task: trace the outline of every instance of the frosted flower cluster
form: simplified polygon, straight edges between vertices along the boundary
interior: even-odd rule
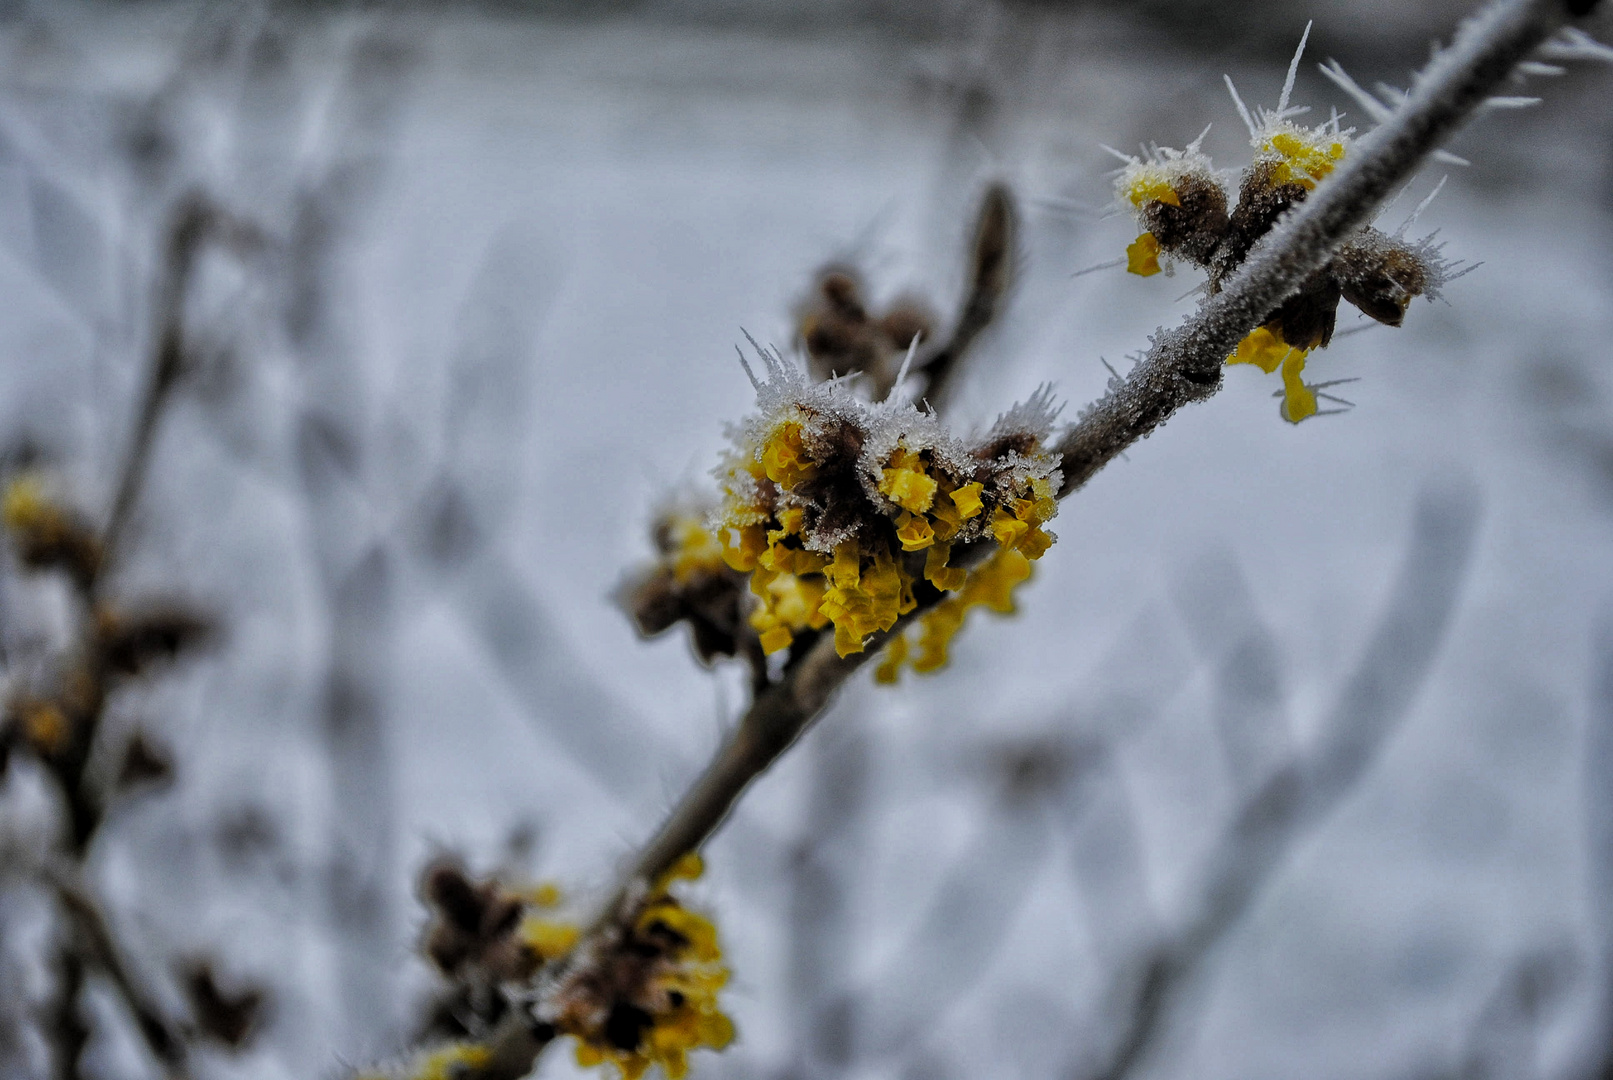
[[[872,405],[856,395],[846,379],[813,384],[776,354],[761,350],[765,378],[757,380],[758,412],[730,432],[736,446],[717,471],[724,501],[710,523],[729,567],[750,574],[750,590],[759,602],[749,618],[768,654],[788,648],[801,633],[833,626],[837,651],[843,656],[864,650],[866,640],[917,607],[920,589],[950,592],[963,589],[971,573],[949,564],[955,547],[988,539],[1022,562],[1040,557],[1055,540],[1043,527],[1057,512],[1058,456],[1045,448],[1057,413],[1046,388],[1002,416],[982,438],[971,442],[953,436],[934,415],[896,400]]]
[[[1200,148],[1204,133],[1184,150],[1150,147],[1143,156],[1125,155],[1115,183],[1116,201],[1133,213],[1142,232],[1127,249],[1125,264],[1129,272],[1146,277],[1168,269],[1174,259],[1193,265],[1207,272],[1206,290],[1213,295],[1241,267],[1254,247],[1288,211],[1305,199],[1351,152],[1353,129],[1341,127],[1339,114],[1309,128],[1294,120],[1309,108],[1288,105],[1305,40],[1301,40],[1275,111],[1258,107],[1251,113],[1227,80],[1236,106],[1249,131],[1253,159],[1239,178],[1235,204],[1225,179]],[[1294,424],[1318,414],[1322,385],[1306,383],[1302,377],[1308,353],[1331,342],[1341,299],[1380,323],[1398,327],[1414,297],[1438,298],[1440,287],[1454,276],[1431,238],[1410,242],[1401,231],[1389,235],[1367,225],[1349,240],[1336,256],[1238,346],[1226,363],[1251,363],[1269,374],[1281,369],[1283,383],[1281,415]]]

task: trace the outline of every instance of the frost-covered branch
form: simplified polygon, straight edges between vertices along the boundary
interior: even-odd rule
[[[1221,367],[1242,340],[1268,319],[1371,220],[1385,199],[1498,88],[1521,61],[1583,7],[1560,0],[1503,0],[1462,27],[1452,47],[1436,57],[1389,120],[1365,137],[1333,174],[1217,282],[1216,292],[1180,328],[1158,331],[1148,354],[1077,422],[1056,445],[1064,460],[1060,498],[1076,490],[1124,448],[1145,437],[1183,405],[1211,396],[1221,385]],[[629,860],[615,888],[570,951],[518,994],[489,1038],[449,1052],[462,1075],[516,1080],[561,1030],[546,1019],[577,994],[607,995],[621,943],[637,933],[647,906],[663,901],[667,882],[722,824],[745,791],[820,716],[838,690],[867,660],[900,637],[907,626],[945,601],[947,586],[927,590],[921,580],[901,618],[878,632],[832,615],[835,633],[802,630],[780,614],[762,633],[768,650],[791,649],[781,676],[762,690],[654,835]],[[1216,928],[1247,899],[1238,892],[1246,862],[1260,859],[1265,828],[1294,816],[1307,821],[1335,797],[1339,775],[1305,777],[1311,798],[1296,806],[1258,804],[1240,824],[1261,835],[1237,834],[1229,843],[1227,871],[1211,887],[1203,925]],[[808,460],[801,446],[780,437],[775,465],[789,480],[767,473],[782,491],[810,481],[825,459]],[[949,564],[960,571],[981,563],[1003,543],[1011,548],[1019,541],[977,532],[959,535]],[[801,556],[791,574],[827,574],[834,589],[842,586],[818,552],[856,544],[855,540],[819,540],[783,554]],[[925,533],[908,552],[925,545],[933,520],[922,520],[929,494],[910,508],[897,494],[885,492],[907,512],[898,519]],[[747,526],[802,537],[799,518],[791,525],[776,506]],[[638,1010],[620,1046],[632,1048],[649,1016]],[[1278,800],[1287,792],[1280,777],[1259,794]],[[1361,763],[1349,744],[1336,748],[1355,767]],[[866,454],[864,432],[849,455]],[[856,551],[851,552],[850,582],[856,584]],[[808,409],[802,415],[827,416],[833,411]]]
[[[1451,46],[1437,55],[1421,74],[1400,107],[1361,140],[1354,152],[1253,250],[1237,272],[1179,328],[1157,330],[1148,353],[1060,440],[1065,495],[1079,488],[1119,453],[1154,431],[1182,406],[1211,396],[1220,388],[1222,364],[1242,339],[1256,329],[1378,211],[1385,198],[1404,184],[1422,163],[1472,115],[1528,55],[1560,29],[1571,16],[1587,13],[1592,5],[1561,0],[1501,0],[1463,24]]]

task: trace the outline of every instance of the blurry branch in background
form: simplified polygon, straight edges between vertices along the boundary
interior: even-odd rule
[[[1073,1070],[1081,1080],[1122,1080],[1145,1064],[1188,993],[1196,988],[1210,954],[1237,926],[1297,842],[1356,787],[1409,710],[1429,672],[1461,590],[1477,524],[1477,496],[1463,487],[1426,492],[1420,502],[1406,559],[1386,610],[1358,667],[1346,683],[1326,723],[1317,748],[1282,765],[1251,792],[1212,851],[1196,907],[1175,931],[1149,949],[1133,970],[1122,970],[1117,981],[1132,1004],[1108,1059],[1095,1067]]]
[[[1152,432],[1183,405],[1206,398],[1219,390],[1223,363],[1245,337],[1321,269],[1356,229],[1372,220],[1385,199],[1402,186],[1418,167],[1471,116],[1529,55],[1575,15],[1583,15],[1594,5],[1562,0],[1509,0],[1492,4],[1461,26],[1452,44],[1434,56],[1395,111],[1365,136],[1331,176],[1276,227],[1227,281],[1180,328],[1156,331],[1151,348],[1129,373],[1092,406],[1060,442],[1065,494],[1078,488],[1129,445]]]
[[[393,680],[391,660],[398,621],[399,552],[387,529],[402,500],[378,461],[364,457],[377,421],[391,419],[375,402],[344,316],[343,242],[359,229],[388,168],[417,54],[385,26],[363,28],[347,50],[328,115],[328,153],[295,182],[281,288],[283,331],[301,363],[303,399],[296,421],[297,457],[314,558],[323,589],[330,629],[318,730],[330,768],[330,855],[323,874],[324,906],[336,936],[336,965],[347,1053],[369,1053],[392,1037],[397,1018],[391,955],[399,945],[390,901],[395,839],[393,828],[393,749],[389,735]]]
[[[910,369],[927,377],[923,396],[933,410],[944,411],[954,377],[980,334],[999,316],[1012,283],[1016,252],[1017,214],[1009,188],[999,182],[988,187],[977,213],[966,264],[966,290],[948,340],[934,343],[934,319],[921,303],[901,300],[877,317],[867,309],[861,282],[853,271],[838,266],[824,271],[796,318],[812,376],[820,382],[834,376],[861,375],[869,380],[872,398],[882,401],[895,384],[901,364],[915,337],[920,339]]]
[[[82,868],[116,798],[130,787],[170,777],[170,756],[140,730],[106,732],[104,721],[110,697],[123,683],[149,677],[161,664],[195,648],[212,634],[211,620],[181,604],[115,601],[108,595],[132,515],[148,476],[160,419],[191,360],[185,338],[185,304],[198,258],[210,242],[246,259],[259,248],[258,231],[193,192],[179,200],[162,233],[151,352],[130,436],[115,472],[112,502],[99,530],[61,502],[42,476],[27,474],[9,478],[3,515],[20,563],[30,570],[61,572],[74,588],[74,626],[67,650],[55,656],[8,658],[8,667],[31,662],[12,682],[0,738],[7,761],[13,753],[30,757],[54,780],[65,814],[65,844],[60,852],[8,853],[27,863],[17,869],[42,881],[57,899],[63,923],[56,944],[56,983],[41,1026],[59,1080],[81,1076],[80,1056],[91,1032],[81,1014],[82,992],[90,975],[103,975],[127,1010],[151,1054],[170,1076],[184,1074],[187,1043],[195,1033],[218,1035],[204,1026],[183,1027],[165,1015],[158,995],[143,983],[116,940],[114,926],[84,880]],[[109,770],[96,764],[109,754],[122,762]],[[121,737],[121,748],[106,744]]]
[[[986,192],[979,212],[970,253],[967,291],[950,338],[940,349],[926,359],[921,369],[927,378],[924,396],[931,409],[944,413],[955,388],[955,379],[972,345],[1000,314],[1014,276],[1018,224],[1017,212],[1007,186],[995,183]]]
[[[1461,1056],[1451,1075],[1452,1080],[1514,1080],[1539,1074],[1537,1055],[1542,1032],[1553,1008],[1579,975],[1579,958],[1567,942],[1558,947],[1538,949],[1521,956],[1504,970],[1495,988],[1469,1026]]]
[[[1453,44],[1434,58],[1395,113],[1362,140],[1333,176],[1265,238],[1236,273],[1178,329],[1158,331],[1148,354],[1081,417],[1059,443],[1065,473],[1061,496],[1073,492],[1123,449],[1152,432],[1182,405],[1211,396],[1221,385],[1221,366],[1237,344],[1305,283],[1414,171],[1572,12],[1562,0],[1512,0],[1494,5],[1460,29]],[[1184,979],[1247,906],[1294,834],[1333,806],[1359,777],[1424,676],[1456,592],[1473,527],[1472,497],[1448,493],[1424,500],[1403,584],[1360,669],[1348,686],[1320,751],[1288,765],[1259,788],[1219,847],[1202,902],[1178,938],[1157,950],[1144,967],[1135,1013],[1102,1077],[1123,1076],[1142,1058]],[[550,1002],[597,993],[645,909],[675,870],[720,826],[751,782],[788,749],[856,670],[941,596],[933,590],[890,630],[868,637],[861,651],[841,656],[827,633],[791,651],[784,669],[757,697],[658,830],[633,857],[604,905],[565,957],[544,971],[465,1068],[471,1076],[518,1078],[557,1031],[532,1015]],[[990,541],[953,552],[950,565],[965,568],[989,553]],[[641,1030],[636,1020],[621,1045],[635,1047]],[[993,261],[976,258],[975,281],[992,279],[978,268]]]
[[[854,1059],[855,1018],[843,991],[852,975],[853,945],[850,890],[861,870],[870,790],[870,739],[860,724],[848,723],[811,743],[810,788],[800,837],[788,854],[789,905],[787,909],[789,984],[794,1001],[789,1013],[796,1018],[791,1077],[803,1080],[823,1072],[841,1074]]]
[[[1613,602],[1605,607],[1591,644],[1592,680],[1582,780],[1592,926],[1600,969],[1592,973],[1594,998],[1600,1019],[1595,1031],[1596,1045],[1592,1047],[1589,1074],[1601,1080],[1613,1080]]]

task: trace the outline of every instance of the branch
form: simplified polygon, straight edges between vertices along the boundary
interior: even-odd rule
[[[101,571],[90,585],[90,593],[98,595],[105,568],[110,565],[148,471],[150,456],[162,408],[183,371],[185,359],[184,322],[185,302],[197,257],[207,241],[214,237],[239,250],[258,244],[262,239],[254,228],[231,217],[195,191],[181,199],[169,222],[164,246],[161,284],[157,299],[155,343],[146,382],[130,442],[122,461],[111,506],[101,536]]]
[[[1385,197],[1466,120],[1526,55],[1569,19],[1566,0],[1503,0],[1461,28],[1453,45],[1433,61],[1394,115],[1360,142],[1358,150],[1257,248],[1221,291],[1178,329],[1156,333],[1152,347],[1127,378],[1090,408],[1060,442],[1065,480],[1060,497],[1075,491],[1122,450],[1151,433],[1183,405],[1208,398],[1220,388],[1222,363],[1240,340],[1259,325],[1360,226],[1372,218]],[[841,658],[825,635],[756,700],[661,827],[632,860],[614,892],[550,986],[584,971],[602,943],[633,919],[651,884],[717,830],[747,788],[798,738],[857,669],[926,608],[922,604],[886,634],[870,639],[864,652]],[[524,1006],[513,1011],[491,1038],[496,1061],[478,1071],[483,1077],[522,1077],[555,1032],[529,1018]],[[991,545],[979,545],[967,554],[979,560]]]
[[[1368,133],[1337,170],[1267,236],[1219,293],[1209,299],[1179,329],[1157,331],[1150,350],[1121,383],[1098,401],[1060,443],[1065,494],[1078,489],[1124,449],[1153,432],[1183,405],[1210,397],[1220,388],[1222,363],[1238,344],[1331,258],[1356,229],[1372,220],[1384,199],[1408,180],[1423,161],[1461,126],[1527,55],[1576,14],[1585,14],[1589,6],[1556,0],[1500,0],[1461,26],[1453,43],[1427,66],[1400,107],[1379,127]]]
[[[1016,251],[1017,214],[1010,191],[1005,184],[995,183],[988,188],[979,211],[969,259],[969,283],[958,321],[949,340],[925,363],[923,370],[928,379],[924,396],[932,409],[943,413],[955,388],[962,361],[975,340],[999,314],[1014,276]]]
[[[1470,492],[1460,488],[1426,493],[1418,506],[1411,544],[1390,602],[1357,669],[1345,685],[1316,750],[1277,770],[1244,801],[1211,856],[1209,876],[1197,909],[1179,930],[1152,948],[1143,959],[1129,1018],[1107,1061],[1094,1070],[1077,1074],[1104,1080],[1124,1080],[1145,1063],[1176,1006],[1195,979],[1212,950],[1242,920],[1295,842],[1353,791],[1407,713],[1430,670],[1462,587],[1476,529],[1477,502]]]
[[[64,950],[63,959],[66,963],[81,963],[87,958],[105,974],[133,1017],[149,1050],[165,1066],[165,1075],[175,1078],[184,1076],[185,1044],[183,1034],[166,1020],[152,993],[141,987],[124,962],[111,930],[100,907],[84,885],[78,871],[63,861],[46,862],[41,871],[74,923],[82,946],[82,956],[74,955],[80,950]]]

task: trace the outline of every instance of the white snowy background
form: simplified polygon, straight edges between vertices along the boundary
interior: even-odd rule
[[[880,302],[903,293],[954,308],[973,208],[989,180],[1007,181],[1022,211],[1020,278],[1006,313],[973,354],[953,421],[979,425],[1050,380],[1072,418],[1155,329],[1190,312],[1196,277],[1074,272],[1118,256],[1135,231],[1107,208],[1111,146],[1205,140],[1218,166],[1242,166],[1247,140],[1220,76],[1270,106],[1305,20],[1317,19],[1295,98],[1361,118],[1314,64],[1335,55],[1364,83],[1404,81],[1461,6],[1369,3],[1148,6],[845,3],[411,7],[11,4],[0,27],[0,447],[37,447],[89,508],[104,504],[146,362],[160,226],[179,195],[200,188],[271,238],[256,255],[208,254],[188,307],[197,365],[167,414],[118,593],[195,598],[224,626],[217,647],[114,702],[111,723],[145,722],[176,755],[175,784],[116,808],[89,864],[134,963],[171,997],[174,958],[201,955],[272,993],[266,1025],[247,1052],[198,1058],[202,1077],[334,1077],[399,1050],[433,983],[412,949],[424,917],[412,883],[441,851],[590,894],[651,829],[745,702],[742,676],[698,668],[681,631],[641,642],[611,594],[650,550],[646,526],[661,499],[701,487],[752,392],[733,354],[742,329],[788,348],[794,307],[827,262],[859,265]],[[1017,618],[974,616],[945,671],[885,689],[862,677],[751,794],[712,845],[697,895],[722,927],[738,1044],[694,1059],[696,1076],[1095,1078],[1129,1027],[1155,945],[1216,923],[1173,986],[1132,1075],[1212,1079],[1589,1076],[1605,1059],[1613,847],[1613,73],[1589,66],[1530,84],[1543,105],[1483,117],[1454,144],[1472,167],[1430,166],[1382,221],[1392,227],[1448,172],[1449,184],[1419,222],[1477,269],[1391,328],[1343,336],[1311,362],[1356,408],[1293,427],[1278,418],[1275,380],[1245,367],[1065,503]],[[1363,674],[1400,688],[1375,733],[1328,759],[1346,778],[1244,868],[1225,864],[1239,807],[1292,754],[1311,761],[1360,731]],[[13,880],[0,903],[1,993],[18,1009],[40,991],[36,906]],[[63,632],[57,587],[7,570],[0,612],[8,652]],[[96,1078],[155,1075],[104,992],[88,1068]],[[48,809],[39,781],[14,765],[0,807],[9,835],[31,835]],[[1207,882],[1248,884],[1227,920],[1205,915]],[[25,1039],[5,1051],[3,1076],[33,1076],[40,1050]],[[330,704],[333,679],[360,688],[351,716]],[[577,1072],[557,1047],[538,1074]]]

